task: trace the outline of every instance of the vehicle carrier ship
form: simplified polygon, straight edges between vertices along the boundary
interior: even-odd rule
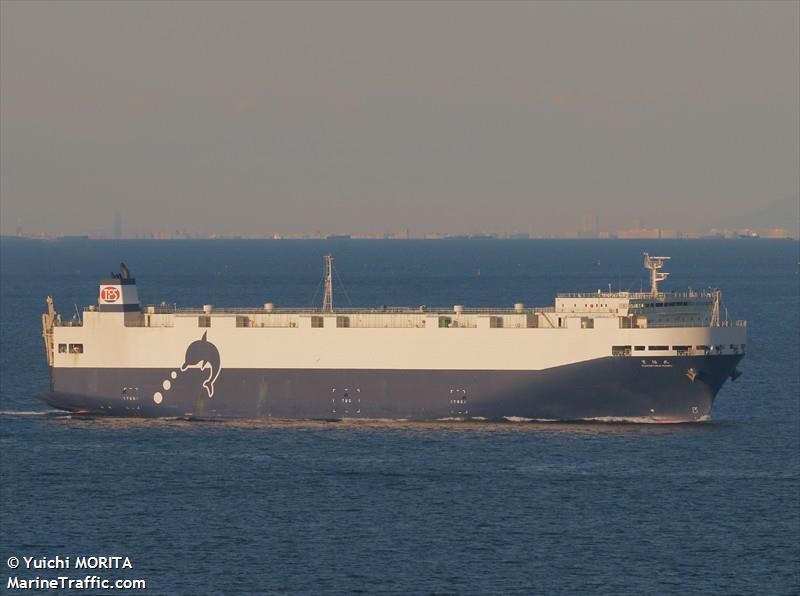
[[[591,420],[657,422],[707,421],[715,397],[726,380],[740,376],[737,366],[746,352],[746,321],[729,321],[718,289],[677,293],[659,291],[659,283],[669,275],[661,271],[668,258],[644,255],[644,266],[650,270],[650,291],[559,294],[551,307],[529,308],[519,302],[511,308],[422,308],[333,309],[332,257],[326,257],[325,290],[321,309],[280,309],[269,303],[254,309],[219,309],[208,305],[194,309],[139,305],[136,283],[127,268],[100,283],[98,304],[89,306],[71,321],[61,319],[48,296],[48,312],[43,315],[43,333],[51,385],[39,398],[56,408],[82,414],[151,417],[311,419],[502,420]]]

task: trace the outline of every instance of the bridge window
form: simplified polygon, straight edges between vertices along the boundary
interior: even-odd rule
[[[60,343],[58,346],[58,352],[61,353],[67,353],[67,344],[65,343]]]
[[[69,353],[74,354],[81,354],[84,352],[83,345],[84,344],[80,344],[76,343],[77,344],[69,344]]]
[[[618,345],[616,346],[612,346],[612,356],[629,356],[631,353],[631,345]]]
[[[337,316],[336,319],[336,324],[337,328],[349,328],[350,326],[350,317],[348,316]]]
[[[635,352],[636,351],[645,351],[646,347],[643,345],[638,345],[634,347]]]
[[[647,348],[651,351],[667,351],[669,350],[669,346],[665,345],[652,345]]]
[[[320,316],[312,316],[311,319],[311,327],[314,328],[323,328],[324,326],[324,317]]]
[[[198,327],[203,327],[210,328],[211,326],[211,317],[209,316],[199,316],[198,319]]]
[[[490,319],[490,328],[503,328],[504,326],[504,321],[503,317],[499,316],[491,316]]]

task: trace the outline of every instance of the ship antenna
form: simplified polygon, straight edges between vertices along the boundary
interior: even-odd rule
[[[658,282],[666,280],[669,274],[669,273],[659,271],[670,257],[652,257],[646,252],[644,253],[644,268],[649,269],[650,271],[651,287],[651,296],[658,296]]]
[[[721,290],[718,288],[713,288],[713,296],[714,300],[712,304],[711,320],[710,325],[712,327],[720,327],[720,316],[721,294]],[[726,317],[727,320],[727,314]]]
[[[322,312],[333,312],[333,255],[325,255],[324,258],[325,262],[324,295],[323,297]]]

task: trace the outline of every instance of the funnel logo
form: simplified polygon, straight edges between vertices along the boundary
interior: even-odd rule
[[[121,296],[120,290],[113,286],[103,286],[100,291],[100,299],[105,302],[115,302],[119,300]]]
[[[210,399],[214,394],[214,385],[220,373],[220,355],[216,346],[207,340],[207,331],[201,339],[193,342],[188,346],[183,363],[180,368],[181,372],[185,372],[188,368],[195,368],[208,371],[208,375],[203,384]]]

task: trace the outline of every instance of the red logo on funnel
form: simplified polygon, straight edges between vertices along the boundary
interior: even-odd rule
[[[120,291],[117,287],[107,286],[101,288],[100,295],[100,299],[106,302],[117,302],[120,298]]]

